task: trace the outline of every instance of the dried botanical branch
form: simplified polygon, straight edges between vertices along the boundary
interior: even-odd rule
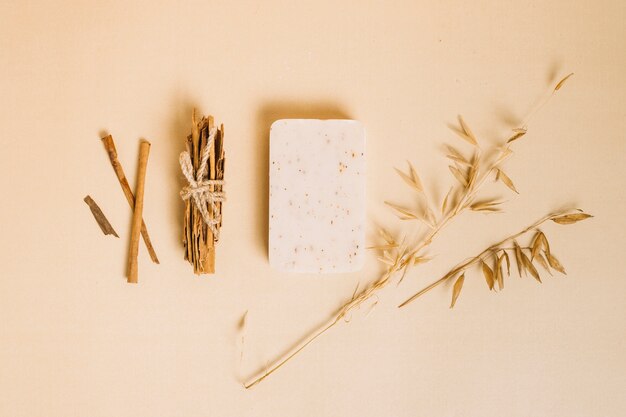
[[[507,251],[512,251],[516,259],[519,275],[526,271],[532,275],[537,281],[541,282],[539,274],[533,263],[534,260],[550,273],[550,268],[565,274],[565,270],[550,250],[549,244],[545,234],[537,228],[549,220],[559,224],[572,224],[586,219],[592,216],[579,210],[566,210],[546,216],[520,231],[487,248],[477,255],[461,263],[439,279],[415,294],[402,303],[398,307],[403,307],[437,286],[458,276],[457,282],[454,286],[451,307],[453,307],[460,293],[465,273],[470,267],[480,264],[488,286],[490,290],[494,290],[494,282],[498,282],[500,290],[504,287],[502,265],[505,260],[507,264],[507,275],[510,276],[510,263]],[[516,241],[516,239],[532,231],[536,232],[530,247],[521,248]],[[495,266],[492,270],[487,262],[491,258],[496,258]],[[513,243],[513,247],[503,247],[508,243]],[[531,258],[527,256],[525,252],[530,252]],[[539,252],[543,250],[545,257]],[[457,286],[459,279],[462,283]]]
[[[512,153],[511,144],[527,133],[526,122],[521,128],[513,129],[513,135],[498,149],[494,159],[483,161],[481,148],[476,137],[463,119],[459,117],[460,130],[454,130],[457,135],[472,146],[472,155],[469,159],[452,146],[448,146],[449,153],[446,157],[451,160],[450,171],[459,183],[448,192],[441,205],[441,214],[438,219],[430,208],[426,192],[413,166],[409,162],[409,174],[398,171],[402,179],[418,194],[425,204],[423,213],[388,202],[384,202],[394,209],[400,220],[419,220],[429,227],[429,231],[419,242],[410,247],[404,243],[399,243],[390,233],[381,228],[380,233],[386,244],[374,247],[383,253],[378,259],[386,266],[386,270],[381,276],[339,308],[331,318],[286,354],[272,363],[259,375],[254,376],[244,384],[244,388],[250,388],[258,384],[279,369],[320,336],[332,328],[351,311],[359,307],[388,285],[396,274],[401,272],[400,282],[405,277],[412,266],[429,261],[423,252],[449,223],[466,210],[489,212],[499,211],[499,202],[493,199],[477,200],[478,193],[486,180],[493,174],[508,187],[516,191],[510,178],[502,174],[501,165]],[[560,81],[542,105],[549,100],[563,83],[568,76]],[[425,291],[439,284],[435,282]],[[458,285],[459,293],[463,280]]]

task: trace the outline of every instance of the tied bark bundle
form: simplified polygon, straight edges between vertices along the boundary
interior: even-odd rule
[[[225,160],[223,143],[224,133],[224,126],[216,127],[212,116],[203,117],[198,122],[195,109],[192,115],[192,130],[186,141],[186,152],[181,153],[180,160],[181,168],[189,184],[181,192],[181,196],[186,203],[183,232],[184,258],[190,262],[193,266],[195,274],[213,274],[215,270],[215,245],[218,241],[221,226],[222,204],[224,197],[223,185]]]

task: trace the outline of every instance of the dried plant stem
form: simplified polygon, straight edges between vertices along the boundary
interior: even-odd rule
[[[552,89],[547,97],[542,99],[539,99],[538,102],[532,109],[521,124],[525,128],[528,124],[529,120],[547,104],[548,102],[562,87],[567,80],[574,75],[574,73],[570,73],[558,81],[554,88]]]
[[[145,178],[150,148],[150,143],[146,141],[142,141],[140,145],[136,192],[135,193],[136,196],[132,220],[130,245],[129,249],[128,270],[128,283],[138,283],[138,250],[142,220],[143,202],[145,183]]]
[[[112,135],[106,135],[102,140],[117,178],[131,209],[134,209],[135,203],[135,197],[131,189],[121,164],[118,159],[118,155]],[[159,261],[150,239],[145,222],[142,219],[141,230],[141,236],[142,236],[151,258],[153,262],[159,264]]]
[[[341,318],[337,316],[324,325],[319,329],[310,335],[308,337],[295,347],[281,359],[277,361],[273,364],[261,375],[248,382],[244,383],[244,387],[248,389],[258,384],[280,368],[291,359],[303,350],[316,339],[336,324]]]
[[[376,281],[357,295],[352,297],[348,302],[341,307],[333,317],[314,331],[296,346],[282,357],[274,362],[259,376],[255,376],[243,385],[247,389],[253,387],[275,372],[302,351],[320,336],[329,330],[337,324],[353,309],[360,305],[388,283],[393,274],[398,271],[397,267],[390,269]]]
[[[555,213],[545,216],[522,230],[512,235],[511,235],[497,243],[490,246],[474,257],[466,260],[458,265],[441,278],[421,290],[410,297],[398,306],[398,308],[402,308],[424,294],[450,279],[458,275],[458,274],[488,257],[492,256],[494,251],[497,249],[502,249],[501,246],[506,243],[510,242],[523,235],[537,228],[542,224],[557,217],[569,214],[578,213],[573,210],[565,210],[560,212]]]

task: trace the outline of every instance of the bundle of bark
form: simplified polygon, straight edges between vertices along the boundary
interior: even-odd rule
[[[195,274],[213,274],[215,270],[215,246],[220,234],[216,235],[206,223],[193,198],[188,198],[186,202],[183,231],[184,258],[190,262],[193,266]],[[201,182],[205,180],[223,180],[225,163],[223,142],[224,134],[224,129],[223,125],[216,129],[214,140],[209,144],[210,131],[215,127],[214,118],[209,115],[198,120],[194,109],[192,116],[192,130],[186,141],[186,147],[190,157],[194,172],[198,172],[203,154],[207,146],[212,146],[209,151],[208,168],[203,178],[196,178],[196,181]],[[222,202],[217,202],[213,204],[207,203],[206,208],[211,219],[221,219],[215,226],[218,232],[221,226]],[[210,185],[210,192],[222,192],[222,185]]]

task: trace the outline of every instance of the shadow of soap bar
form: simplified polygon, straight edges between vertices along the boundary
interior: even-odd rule
[[[360,122],[349,120],[284,119],[273,122],[270,132],[270,155],[269,252],[270,265],[277,270],[307,273],[339,273],[359,271],[364,263],[365,183],[365,130]]]

